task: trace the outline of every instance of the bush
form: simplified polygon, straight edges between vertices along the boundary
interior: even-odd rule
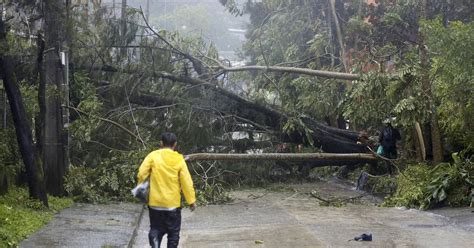
[[[69,198],[61,198],[49,196],[48,199],[50,208],[46,209],[40,202],[29,198],[27,190],[22,188],[11,188],[6,195],[0,196],[0,247],[14,247],[18,246],[19,242],[24,239],[30,234],[33,233],[50,221],[55,213],[69,206],[74,202]]]
[[[65,191],[76,201],[94,203],[105,203],[111,201],[131,201],[133,198],[130,191],[136,184],[136,177],[139,164],[145,156],[142,152],[130,152],[128,153],[120,153],[101,162],[97,167],[93,168],[82,166],[71,166],[65,180]]]
[[[410,166],[401,174],[397,178],[397,189],[394,195],[386,199],[384,206],[404,206],[412,208],[418,208],[423,210],[444,204],[455,207],[469,205],[473,188],[474,164],[470,158],[463,158],[456,153],[452,155],[453,159],[453,163],[442,163],[433,168],[429,167],[424,164],[419,164]]]

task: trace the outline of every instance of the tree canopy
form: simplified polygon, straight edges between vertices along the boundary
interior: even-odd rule
[[[471,151],[474,146],[474,105],[472,3],[468,1],[421,1],[403,0],[393,1],[291,0],[235,1],[214,1],[225,7],[229,13],[248,18],[244,44],[235,52],[240,58],[231,60],[223,56],[227,50],[239,45],[218,22],[232,22],[227,15],[209,13],[219,8],[194,1],[182,6],[175,6],[167,13],[154,14],[148,9],[93,1],[93,8],[82,1],[72,3],[60,1],[8,1],[2,4],[5,14],[2,18],[5,29],[0,56],[4,66],[0,72],[6,90],[14,80],[20,93],[15,96],[26,108],[19,123],[10,118],[20,110],[1,108],[7,114],[0,153],[3,164],[0,181],[9,183],[21,170],[20,156],[4,155],[21,152],[27,168],[38,168],[40,184],[43,170],[47,190],[54,194],[64,194],[62,179],[68,168],[96,168],[106,174],[105,165],[117,165],[111,175],[99,178],[101,185],[118,194],[125,192],[118,185],[119,178],[128,173],[127,183],[135,182],[126,164],[138,164],[142,155],[158,146],[160,132],[171,130],[179,135],[179,150],[185,153],[210,152],[217,153],[275,152],[282,143],[305,146],[309,152],[352,153],[368,153],[367,144],[356,143],[363,132],[375,137],[383,119],[394,117],[403,134],[403,156],[410,159],[429,160],[438,163],[449,158],[451,153],[463,150]],[[14,132],[20,123],[27,124],[24,131],[16,130],[17,134],[31,132],[17,147]],[[22,150],[25,145],[36,155],[26,160]],[[7,91],[10,106],[16,104]],[[70,187],[65,190],[71,193],[76,188]]]

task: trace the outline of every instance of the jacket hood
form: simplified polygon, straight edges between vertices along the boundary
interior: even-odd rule
[[[159,152],[164,163],[168,166],[174,167],[175,166],[179,166],[180,164],[184,159],[183,155],[182,155],[177,152],[173,150],[168,148],[163,148],[165,149],[160,149]]]

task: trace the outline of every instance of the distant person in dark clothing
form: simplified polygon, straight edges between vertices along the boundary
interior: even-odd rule
[[[387,158],[392,159],[396,159],[397,157],[397,152],[396,141],[401,140],[401,136],[399,131],[391,125],[391,119],[386,119],[384,122],[385,126],[381,132],[379,138],[380,145],[382,146],[383,150],[383,151],[382,155]]]

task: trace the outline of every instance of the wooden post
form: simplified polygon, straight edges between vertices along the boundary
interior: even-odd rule
[[[418,159],[421,159],[421,161],[425,161],[426,159],[426,149],[422,132],[421,127],[419,123],[420,122],[415,122],[415,129],[417,136],[413,138],[417,139],[417,143],[419,144],[419,148],[421,153],[421,157]]]

